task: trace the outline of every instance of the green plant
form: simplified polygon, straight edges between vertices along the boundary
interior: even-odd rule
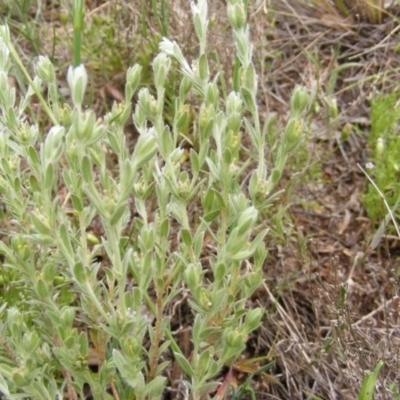
[[[256,399],[255,394],[253,390],[250,385],[255,376],[272,368],[274,364],[274,360],[256,371],[250,375],[237,391],[233,390],[232,400],[241,400],[245,394],[248,394],[251,400],[255,400]]]
[[[393,209],[400,198],[400,186],[398,182],[398,177],[400,170],[400,140],[398,136],[398,124],[400,120],[400,109],[397,105],[399,96],[398,89],[387,95],[382,94],[374,96],[371,102],[371,129],[368,140],[371,151],[372,168],[368,171],[377,187],[383,195],[389,207]],[[369,184],[367,193],[362,198],[363,204],[372,222],[375,223],[380,220],[384,219],[388,212],[380,193],[373,184]],[[392,210],[396,216],[396,209]]]
[[[383,361],[379,361],[373,372],[367,371],[366,370],[365,375],[359,395],[359,400],[372,400],[375,387],[378,376],[380,370],[384,364]]]
[[[40,2],[35,3],[28,0],[20,0],[16,1],[6,0],[0,4],[0,14],[2,14],[10,27],[14,29],[18,32],[18,43],[21,38],[25,38],[28,42],[33,51],[34,55],[39,56],[42,42],[38,29],[40,16],[41,16],[41,7]],[[32,6],[36,6],[37,8],[35,13],[32,12]]]
[[[62,104],[58,95],[54,67],[47,57],[39,57],[32,80],[12,44],[7,26],[0,26],[0,194],[6,209],[0,251],[5,257],[3,268],[9,286],[19,290],[19,301],[3,305],[0,310],[0,391],[8,398],[62,399],[66,391],[69,399],[84,398],[85,387],[89,386],[94,399],[122,398],[157,399],[169,384],[164,372],[173,356],[185,374],[185,383],[193,399],[207,399],[218,386],[217,372],[238,358],[243,351],[248,337],[261,323],[264,312],[261,308],[248,309],[247,300],[263,282],[263,266],[267,253],[264,241],[268,228],[259,220],[260,212],[274,200],[274,189],[281,177],[287,160],[303,138],[303,114],[308,104],[308,95],[304,88],[296,87],[293,93],[289,120],[277,143],[273,166],[266,165],[265,156],[270,131],[268,121],[262,124],[257,107],[257,76],[252,61],[252,50],[247,22],[247,1],[230,0],[227,9],[235,40],[237,53],[233,90],[223,98],[209,70],[206,52],[207,1],[201,0],[192,6],[194,24],[199,43],[199,56],[192,64],[188,63],[177,43],[164,38],[160,44],[160,53],[153,61],[155,97],[145,87],[139,91],[132,119],[140,136],[133,150],[128,149],[123,127],[131,117],[132,98],[139,86],[142,67],[137,64],[127,70],[124,102],[116,103],[103,119],[97,119],[93,111],[85,107],[84,98],[88,77],[83,64],[69,68],[67,77],[73,104]],[[184,295],[194,316],[191,327],[192,355],[185,356],[174,339],[168,308]],[[167,124],[164,112],[166,82],[173,60],[179,65],[179,89],[175,96],[171,124]],[[50,127],[45,134],[24,115],[36,93]],[[190,117],[188,95],[196,97],[200,107],[190,127],[196,140],[187,155],[183,146],[187,140],[181,131]],[[30,86],[20,99],[6,78],[14,64],[22,71]],[[95,236],[89,232],[96,217],[105,233]],[[241,143],[244,132],[251,138],[252,149],[244,149]],[[204,244],[205,235],[211,237],[213,252],[207,253]],[[89,368],[89,355],[94,355],[97,372]],[[252,170],[248,184],[242,184],[250,166]],[[98,261],[102,252],[104,265]]]

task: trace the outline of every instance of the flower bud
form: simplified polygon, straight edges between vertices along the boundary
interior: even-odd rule
[[[135,148],[132,158],[132,169],[135,171],[143,165],[157,152],[158,146],[157,138],[153,129],[151,129],[145,134],[140,135]]]
[[[140,77],[142,68],[140,65],[137,64],[132,67],[129,68],[126,75],[125,96],[125,100],[127,103],[130,102],[139,85],[140,81]]]
[[[16,235],[11,238],[11,243],[14,250],[23,260],[25,260],[29,257],[30,253],[29,249],[24,238],[19,234]]]
[[[154,77],[155,81],[155,85],[158,90],[162,89],[164,86],[166,77],[170,69],[171,65],[171,61],[169,57],[165,54],[163,53],[159,53],[153,62]]]
[[[226,113],[229,117],[230,114],[241,113],[243,105],[242,101],[240,97],[236,92],[233,91],[229,93],[229,94],[226,101]]]
[[[22,145],[26,146],[35,145],[38,134],[38,126],[36,125],[30,125],[26,122],[25,122],[20,125],[18,130],[16,134],[18,140]]]
[[[178,129],[182,129],[182,128],[187,122],[189,118],[190,112],[190,110],[189,105],[185,104],[181,105],[177,113],[176,114],[176,126]]]
[[[264,312],[261,308],[256,308],[249,311],[246,316],[243,328],[245,333],[247,334],[253,331],[259,327],[260,326],[261,318]]]
[[[335,119],[338,117],[338,109],[337,102],[336,98],[334,98],[329,101],[329,106],[332,117]]]
[[[67,75],[67,80],[71,91],[73,103],[76,107],[81,108],[88,80],[87,74],[84,65],[80,65],[76,67],[69,67]]]
[[[201,274],[200,270],[199,265],[195,264],[190,264],[186,269],[184,272],[184,278],[186,283],[193,294],[195,294],[199,288],[199,286],[201,278]]]
[[[307,106],[309,101],[309,95],[305,87],[300,86],[296,86],[293,92],[291,99],[291,113],[293,117],[297,117],[301,115]]]
[[[224,336],[225,336],[225,340],[226,344],[230,347],[238,350],[242,348],[245,342],[245,338],[243,334],[236,328],[237,329],[229,329]]]
[[[40,79],[44,81],[49,83],[53,83],[56,81],[54,68],[53,65],[47,56],[46,57],[42,56],[39,56],[39,59],[37,64],[35,68],[35,70]]]
[[[292,118],[288,123],[285,130],[283,139],[284,139],[285,152],[287,153],[293,150],[300,142],[302,135],[303,128],[303,124],[301,120],[295,119]]]
[[[243,212],[239,218],[238,225],[239,232],[238,232],[240,236],[247,234],[249,230],[253,227],[258,217],[258,213],[254,206],[250,206],[252,207],[249,207],[245,210]]]
[[[348,140],[348,139],[352,133],[352,128],[353,128],[352,124],[348,122],[348,123],[345,124],[342,129],[340,138],[340,142],[343,143]]]
[[[138,104],[141,110],[147,118],[151,121],[155,121],[157,117],[158,113],[158,105],[156,99],[152,96],[147,88],[144,88],[139,91],[139,97]]]
[[[216,104],[218,100],[219,93],[217,85],[214,83],[208,83],[205,92],[205,97],[206,105],[216,105]]]
[[[65,134],[65,129],[61,126],[57,125],[52,127],[47,136],[44,145],[44,149],[41,156],[45,158],[41,160],[45,163],[56,163],[59,159],[62,153],[64,145],[63,139]]]
[[[247,20],[246,12],[245,7],[243,3],[239,4],[228,4],[228,9],[227,11],[229,20],[232,26],[235,30],[240,30],[244,28],[245,28]]]

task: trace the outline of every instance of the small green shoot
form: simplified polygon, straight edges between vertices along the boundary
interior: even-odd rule
[[[369,370],[365,371],[365,375],[358,399],[361,400],[372,400],[376,383],[378,376],[380,370],[384,364],[383,360],[379,361],[376,367],[372,373]]]

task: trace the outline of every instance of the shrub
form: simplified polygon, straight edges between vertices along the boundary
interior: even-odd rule
[[[257,76],[252,61],[246,1],[229,0],[227,9],[235,40],[237,53],[233,89],[225,98],[220,94],[217,77],[210,76],[207,55],[207,1],[199,0],[192,8],[194,25],[199,41],[199,57],[190,64],[183,55],[178,44],[165,38],[160,42],[160,53],[153,61],[155,97],[145,87],[138,92],[133,114],[133,121],[139,137],[133,151],[128,145],[123,126],[132,116],[132,99],[139,86],[142,67],[136,64],[126,72],[125,101],[114,105],[109,113],[98,120],[93,110],[85,108],[85,91],[88,79],[84,65],[69,68],[67,77],[72,104],[62,103],[58,94],[54,68],[48,58],[40,56],[32,79],[23,66],[11,42],[7,26],[0,26],[0,191],[5,210],[0,251],[5,257],[1,276],[3,305],[0,310],[0,391],[8,398],[62,398],[67,391],[69,399],[83,398],[88,387],[94,399],[119,398],[156,399],[170,386],[165,371],[173,357],[184,373],[184,384],[193,399],[207,398],[218,386],[217,374],[226,365],[231,365],[243,352],[248,336],[262,323],[263,309],[249,309],[248,300],[263,281],[263,264],[267,254],[264,242],[268,229],[260,219],[260,212],[272,202],[276,185],[282,175],[287,159],[301,141],[304,125],[302,117],[308,102],[308,95],[304,88],[296,87],[291,100],[291,113],[286,128],[275,144],[275,165],[265,165],[270,122],[261,123],[257,105]],[[190,324],[192,351],[190,355],[183,353],[174,338],[169,311],[176,301],[187,299],[193,317]],[[171,124],[166,124],[163,113],[166,78],[172,67],[172,60],[178,65],[180,81]],[[29,86],[17,92],[8,79],[14,65],[23,71]],[[181,128],[190,121],[191,136],[182,135]],[[251,148],[244,148],[243,135],[250,137]],[[92,227],[100,222],[101,230],[97,234]],[[39,123],[31,118],[36,108]],[[44,134],[39,126],[46,126]]]

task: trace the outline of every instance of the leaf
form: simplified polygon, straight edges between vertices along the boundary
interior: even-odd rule
[[[93,175],[91,162],[88,156],[84,156],[82,160],[81,167],[82,174],[84,179],[86,183],[92,183],[93,181]]]
[[[191,247],[193,243],[191,234],[189,230],[185,229],[182,228],[180,232],[181,236],[183,241],[187,247]]]
[[[112,226],[116,226],[122,217],[127,208],[127,206],[125,203],[121,205],[115,210],[110,219],[110,225]]]
[[[45,170],[44,179],[43,185],[44,183],[44,189],[50,192],[52,190],[54,173],[54,168],[52,163],[50,163],[46,166]]]
[[[248,110],[253,114],[255,114],[257,109],[255,100],[253,96],[250,91],[246,88],[245,87],[241,87],[241,92],[242,98]]]
[[[61,224],[60,228],[59,229],[59,239],[61,240],[62,248],[68,255],[68,258],[74,258],[74,252],[71,244],[69,235],[68,230],[65,224]],[[45,232],[40,232],[43,233]]]
[[[153,399],[158,398],[161,394],[165,386],[166,379],[167,378],[162,376],[158,376],[154,379],[148,384],[146,386],[143,393],[144,396],[148,395],[149,397]]]
[[[384,363],[381,359],[372,373],[369,370],[365,371],[365,375],[358,399],[361,400],[372,400],[375,387],[378,375],[380,370],[384,364]]]
[[[174,356],[179,365],[184,372],[191,378],[194,376],[194,372],[190,364],[186,358],[182,355],[180,353],[174,352]]]
[[[37,286],[37,293],[38,293],[40,297],[44,299],[48,297],[49,293],[49,291],[46,282],[42,279],[38,279]]]
[[[323,399],[307,391],[304,391],[303,389],[303,393],[304,393],[308,396],[312,398],[314,400],[323,400]]]
[[[86,272],[85,268],[81,262],[77,263],[76,263],[73,268],[73,273],[74,277],[76,280],[80,285],[84,285],[86,281]]]
[[[73,194],[71,194],[71,200],[74,208],[78,213],[82,213],[83,211],[83,205],[80,199],[77,195]]]
[[[51,235],[52,233],[50,229],[46,224],[42,222],[38,216],[33,213],[31,213],[30,216],[31,221],[35,227],[38,232],[43,235]]]

